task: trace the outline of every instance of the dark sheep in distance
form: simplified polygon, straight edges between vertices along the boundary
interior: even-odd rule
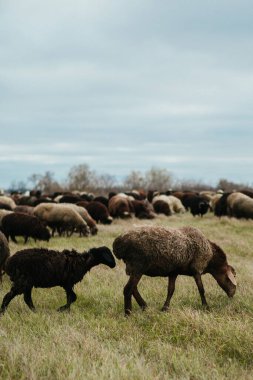
[[[228,214],[228,210],[227,199],[231,193],[232,192],[226,192],[228,193],[224,193],[216,203],[215,206],[214,210],[214,214],[219,217],[223,216],[227,216]]]
[[[92,202],[87,203],[85,207],[93,219],[98,223],[107,224],[111,224],[113,219],[110,215],[108,210],[106,206],[103,204],[99,202],[95,201],[90,201]],[[80,206],[81,204],[83,202],[80,202]]]
[[[93,201],[95,201],[99,202],[103,204],[108,208],[109,200],[109,199],[103,196],[99,196],[95,197]]]
[[[190,211],[193,216],[200,215],[202,216],[207,213],[210,207],[209,208],[209,203],[206,199],[205,197],[198,195],[193,194],[193,195],[188,197],[188,206],[190,209]]]
[[[83,199],[79,196],[75,194],[67,194],[69,195],[64,195],[60,198],[59,203],[71,203],[76,204],[77,202],[82,200]]]
[[[131,212],[134,212],[134,210],[130,200],[129,200],[127,196],[123,197],[125,196],[120,195],[116,195],[112,196],[109,201],[109,204],[108,208],[109,212],[112,217],[127,218],[131,217]]]
[[[91,268],[100,264],[104,264],[112,268],[116,267],[115,260],[111,252],[106,246],[96,248],[92,248],[87,252],[79,253],[74,250],[65,250],[61,252],[57,251],[37,248],[21,250],[12,256],[6,261],[5,270],[13,283],[10,291],[4,296],[0,311],[0,313],[4,313],[7,307],[13,298],[18,295],[23,294],[25,302],[31,310],[35,310],[31,295],[32,287],[41,288],[49,288],[57,286],[61,286],[65,290],[67,298],[67,303],[58,309],[60,311],[69,310],[71,303],[75,302],[77,297],[73,290],[75,284],[83,279],[84,276]]]
[[[8,242],[5,236],[1,231],[0,234],[0,282],[2,282],[2,277],[5,264],[6,261],[10,255],[10,252]]]
[[[37,217],[33,216],[23,213],[15,213],[15,212],[5,216],[2,220],[2,230],[8,241],[10,236],[13,242],[17,243],[15,236],[24,236],[24,242],[26,243],[29,237],[31,237],[34,239],[49,241],[51,236],[49,231],[46,227],[43,222],[40,221]]]
[[[168,203],[163,201],[164,200],[157,200],[153,205],[155,213],[159,214],[163,214],[168,216],[172,215],[172,213],[170,207]]]
[[[193,276],[200,294],[203,306],[207,306],[201,275],[206,273],[210,273],[230,298],[234,296],[236,289],[235,271],[228,263],[225,254],[219,246],[209,240],[196,228],[191,227],[175,228],[153,227],[144,226],[146,227],[139,227],[122,234],[113,241],[113,251],[116,257],[123,260],[126,264],[126,273],[131,276],[124,290],[125,315],[130,315],[132,308],[131,297],[133,295],[140,307],[144,310],[147,305],[138,291],[137,287],[138,283],[143,275],[168,277],[169,280],[167,297],[162,310],[165,311],[169,308],[170,301],[174,292],[176,279],[178,275],[184,275]]]
[[[132,206],[134,210],[135,217],[139,218],[140,219],[154,219],[155,216],[153,212],[143,200],[133,200],[135,201],[131,201]]]

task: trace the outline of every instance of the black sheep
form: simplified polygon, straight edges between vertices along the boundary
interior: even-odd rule
[[[35,310],[32,299],[31,294],[33,287],[46,288],[50,288],[56,286],[60,286],[64,288],[67,298],[67,303],[57,310],[60,311],[69,310],[71,303],[75,302],[77,297],[73,290],[75,284],[83,279],[84,276],[91,268],[100,264],[104,264],[112,268],[116,267],[115,260],[109,248],[104,246],[97,248],[92,248],[87,252],[79,253],[74,250],[65,250],[61,252],[53,250],[49,250],[41,248],[25,249],[18,252],[12,256],[6,261],[5,270],[13,283],[10,291],[4,296],[0,311],[0,314],[4,312],[13,298],[18,295],[23,294],[25,302],[31,310]]]
[[[40,221],[37,217],[23,213],[14,212],[3,217],[2,222],[2,231],[6,237],[8,241],[10,236],[13,242],[17,243],[15,236],[23,236],[25,240],[25,244],[30,236],[35,239],[49,241],[50,237],[50,232],[46,227],[43,222]]]
[[[111,224],[113,219],[110,215],[108,209],[105,205],[100,202],[96,201],[92,201],[88,203],[87,203],[85,207],[88,212],[93,219],[98,223],[100,222],[104,224]],[[81,206],[81,201],[80,204]]]

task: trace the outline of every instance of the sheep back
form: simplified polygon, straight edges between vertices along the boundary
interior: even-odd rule
[[[213,255],[211,245],[200,230],[192,227],[174,228],[154,227],[146,226],[134,229],[122,234],[114,240],[113,247],[114,253],[118,259],[122,259],[126,264],[126,274],[145,274],[151,276],[165,276],[174,271],[180,274],[188,274],[195,271],[202,274]]]
[[[66,284],[74,284],[82,280],[84,274],[83,265],[84,255],[74,251],[65,250],[61,252],[53,250],[49,250],[41,248],[33,248],[31,249],[25,249],[19,251],[8,259],[6,263],[5,269],[12,282],[17,282],[21,276],[25,282],[30,286],[46,288],[52,287],[57,285],[62,286]]]

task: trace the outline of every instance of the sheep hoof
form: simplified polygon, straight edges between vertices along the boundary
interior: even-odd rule
[[[202,305],[204,310],[208,312],[211,310],[208,304],[204,304]]]
[[[125,317],[129,317],[131,314],[131,310],[127,309],[125,311]]]
[[[169,310],[169,306],[163,306],[161,310],[163,312],[167,312]]]
[[[145,311],[147,308],[147,304],[141,306],[142,311]]]

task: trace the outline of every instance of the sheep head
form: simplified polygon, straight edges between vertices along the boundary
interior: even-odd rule
[[[100,247],[91,249],[90,248],[89,253],[93,258],[96,264],[103,264],[109,266],[110,268],[114,268],[116,265],[116,263],[113,255],[110,249],[105,246]]]
[[[227,265],[223,270],[217,273],[212,273],[212,274],[220,286],[226,293],[229,297],[233,297],[236,291],[237,284],[236,279],[236,273],[233,267],[229,265]]]

